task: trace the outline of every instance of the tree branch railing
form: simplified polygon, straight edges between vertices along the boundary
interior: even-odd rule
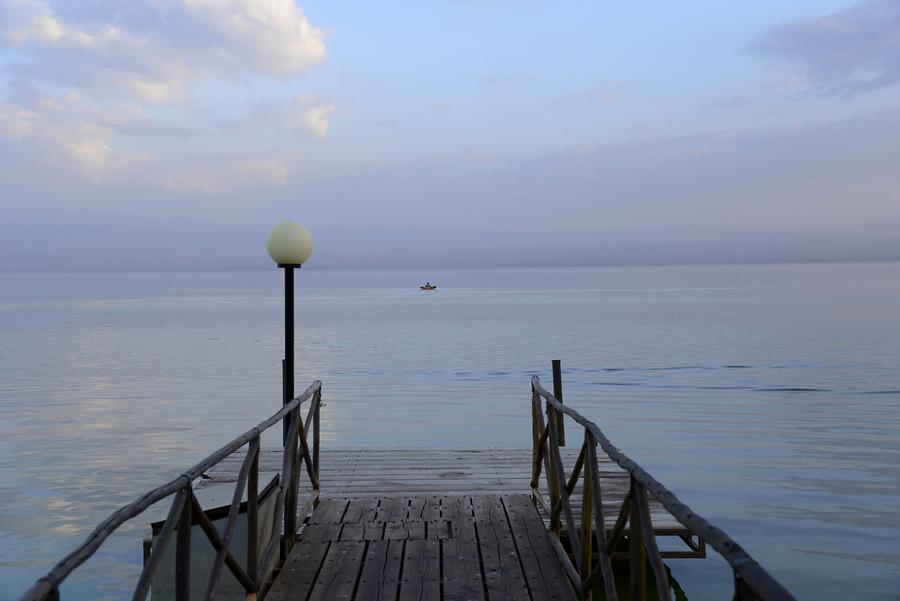
[[[531,487],[536,498],[543,501],[540,486],[541,472],[545,474],[549,500],[546,506],[549,516],[548,530],[573,586],[588,600],[595,588],[602,588],[607,601],[616,601],[618,597],[612,565],[613,554],[627,541],[630,581],[629,600],[642,601],[647,598],[646,564],[649,563],[660,601],[671,601],[670,582],[657,543],[649,506],[651,495],[681,524],[701,541],[709,545],[727,561],[734,575],[734,601],[793,601],[794,597],[739,545],[725,533],[694,512],[657,480],[610,442],[598,426],[558,400],[542,386],[539,377],[533,376],[532,384],[533,465]],[[597,452],[598,445],[610,459],[629,474],[629,487],[614,525],[608,530],[605,522],[603,498]],[[566,415],[584,428],[583,444],[568,478],[561,457],[559,431]],[[571,500],[580,480],[583,484],[580,523],[576,522]]]
[[[171,481],[147,492],[133,502],[119,509],[101,522],[82,544],[56,564],[52,570],[42,577],[21,597],[20,601],[54,601],[60,598],[59,587],[71,573],[92,556],[112,533],[123,524],[169,496],[173,497],[168,514],[135,586],[132,601],[146,600],[153,578],[170,543],[175,539],[175,568],[173,576],[176,601],[190,601],[190,577],[191,525],[197,523],[216,553],[206,586],[204,600],[209,601],[215,598],[217,587],[225,567],[244,588],[247,599],[255,599],[265,590],[266,578],[278,549],[280,564],[292,549],[297,529],[300,465],[302,461],[313,491],[298,514],[302,516],[308,514],[319,497],[319,413],[321,405],[321,381],[316,381],[303,392],[287,403],[278,412],[225,445]],[[286,424],[281,471],[271,528],[272,535],[265,549],[259,550],[259,463],[261,434],[283,420]],[[193,490],[193,482],[215,465],[246,446],[247,451],[238,475],[224,530],[220,532],[204,512]],[[231,551],[230,545],[236,526],[245,489],[247,493],[247,561],[242,565]],[[310,400],[305,422],[301,413],[301,405]],[[311,452],[308,437],[311,432],[313,440]]]

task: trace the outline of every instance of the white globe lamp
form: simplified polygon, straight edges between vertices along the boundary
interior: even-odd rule
[[[279,266],[300,266],[309,259],[313,249],[313,241],[309,230],[301,224],[291,221],[285,221],[277,225],[270,233],[267,242],[267,249],[270,256]]]

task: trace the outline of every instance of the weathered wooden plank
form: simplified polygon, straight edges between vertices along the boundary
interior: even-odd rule
[[[391,540],[420,540],[426,538],[426,523],[422,521],[390,521],[385,523],[384,538]]]
[[[341,524],[337,523],[311,523],[306,526],[301,533],[299,539],[306,542],[329,542],[338,540],[341,532]]]
[[[504,496],[502,500],[509,518],[512,534],[529,586],[534,601],[547,600],[558,600],[575,601],[576,597],[556,553],[549,539],[549,535],[529,497],[522,495]]]
[[[408,505],[408,497],[385,497],[380,499],[375,521],[385,522],[390,521],[397,521],[406,517],[406,509]]]
[[[396,540],[392,541],[378,540],[369,543],[361,573],[355,601],[395,601],[397,597],[400,571],[403,560],[404,541]]]
[[[462,539],[475,540],[476,536],[471,498],[467,496],[445,496],[440,498],[441,508],[441,518],[449,522],[449,536],[456,539]]]
[[[352,540],[361,541],[382,540],[384,531],[384,523],[378,522],[369,522],[365,523],[359,522],[351,522],[349,523],[344,523],[341,531],[340,540]]]
[[[436,540],[441,540],[448,539],[450,536],[449,522],[445,520],[431,520],[426,522],[426,538]]]
[[[509,524],[499,498],[495,496],[482,496],[472,498],[474,508],[478,547],[480,551],[483,578],[488,598],[493,601],[529,600],[524,577]]]
[[[365,540],[364,538],[365,524],[361,522],[344,522],[340,531],[340,541],[360,541]]]
[[[344,499],[338,499],[328,498],[320,501],[320,502],[311,515],[310,520],[310,524],[323,523],[340,523],[346,508],[348,504],[348,500]]]
[[[408,511],[408,519],[415,520],[420,520],[427,521],[439,519],[441,510],[439,498],[434,496],[424,496],[411,499]]]
[[[436,496],[430,496],[429,501],[423,509],[420,519],[427,520],[431,520],[440,519],[442,510],[441,503],[441,499]]]
[[[298,542],[288,556],[282,568],[266,596],[267,601],[285,601],[306,600],[315,583],[316,576],[329,547],[329,542]]]
[[[365,543],[360,541],[344,541],[332,543],[326,555],[320,571],[308,601],[351,601],[362,562],[365,550]]]
[[[441,584],[440,579],[440,552],[439,541],[431,540],[408,540],[405,545],[404,560],[398,601],[439,601]]]
[[[484,599],[484,586],[482,581],[477,542],[473,540],[456,539],[452,540],[446,540],[442,543],[443,601],[478,601]]]
[[[378,498],[366,498],[360,498],[350,499],[342,519],[343,522],[374,522],[378,505]]]
[[[424,496],[417,496],[409,500],[409,504],[407,510],[407,519],[422,519],[420,517],[424,510],[428,497]]]

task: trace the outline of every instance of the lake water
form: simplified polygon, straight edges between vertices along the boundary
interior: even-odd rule
[[[537,373],[550,385],[550,359],[562,358],[567,402],[600,425],[610,438],[700,513],[730,533],[801,599],[886,599],[900,596],[900,263],[437,271],[302,271],[297,274],[297,390],[316,378],[324,381],[323,447],[530,447],[530,375]],[[149,274],[0,274],[0,599],[14,599],[111,512],[279,409],[282,347],[281,273],[266,272]],[[136,520],[116,536],[62,588],[64,600],[125,597],[139,569],[146,521]],[[730,598],[730,572],[721,559],[671,561],[671,568],[691,599]],[[434,294],[417,290],[425,278],[441,286]]]

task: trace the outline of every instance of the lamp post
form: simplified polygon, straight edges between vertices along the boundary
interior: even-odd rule
[[[270,232],[267,243],[267,251],[278,267],[284,269],[285,315],[285,356],[283,372],[283,404],[289,403],[294,396],[294,268],[299,269],[312,253],[313,243],[309,231],[301,224],[290,221],[283,221]],[[289,425],[285,419],[284,430],[285,444]]]

